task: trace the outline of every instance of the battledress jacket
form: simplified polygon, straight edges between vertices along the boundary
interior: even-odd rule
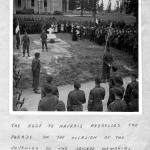
[[[100,86],[97,86],[91,90],[89,95],[88,106],[88,111],[103,111],[103,107],[102,100],[104,100],[105,94],[105,89],[104,88]]]

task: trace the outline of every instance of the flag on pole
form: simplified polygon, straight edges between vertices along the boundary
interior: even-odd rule
[[[111,22],[109,27],[108,32],[106,39],[105,51],[106,53],[106,49],[108,44],[109,38],[112,34],[112,22]]]
[[[15,31],[16,34],[20,31],[19,24],[18,22],[18,24]]]
[[[98,24],[99,23],[97,17],[96,20],[96,24]]]

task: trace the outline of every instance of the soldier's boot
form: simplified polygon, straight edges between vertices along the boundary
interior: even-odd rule
[[[28,57],[30,57],[29,53],[28,52]]]
[[[25,57],[25,53],[23,53],[23,57]]]

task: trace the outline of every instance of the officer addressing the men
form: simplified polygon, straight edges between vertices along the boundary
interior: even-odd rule
[[[40,74],[40,70],[41,66],[39,58],[40,58],[40,53],[35,53],[35,57],[32,62],[32,71],[33,79],[33,83],[32,88],[33,86],[33,91],[38,94],[41,94],[38,92],[39,80]]]

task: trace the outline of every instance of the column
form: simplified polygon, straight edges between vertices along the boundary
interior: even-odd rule
[[[16,0],[13,0],[13,14],[16,14]]]
[[[66,6],[67,4],[66,8],[66,12],[70,11],[69,10],[69,0],[65,0],[67,1],[66,4],[67,2]]]

